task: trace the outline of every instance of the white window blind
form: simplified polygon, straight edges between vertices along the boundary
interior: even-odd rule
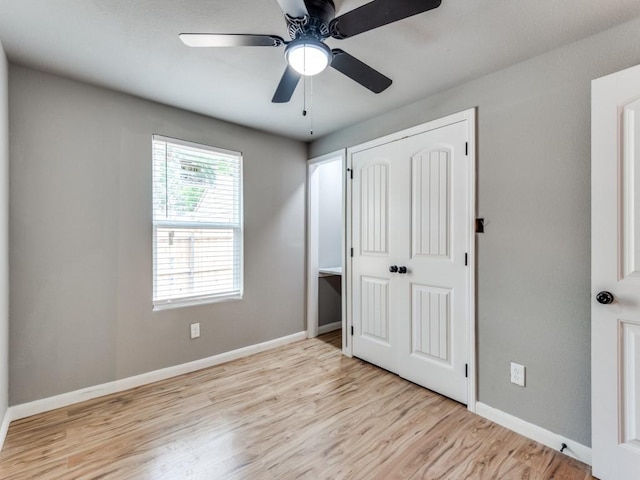
[[[152,140],[153,172],[153,303],[154,309],[241,298],[243,285],[242,270],[242,155],[238,153],[154,135]]]

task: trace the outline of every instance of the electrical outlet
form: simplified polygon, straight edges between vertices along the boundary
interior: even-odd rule
[[[525,385],[525,366],[512,362],[511,363],[511,369],[510,367],[511,374],[511,383],[524,387]]]
[[[197,338],[200,336],[200,325],[199,323],[195,323],[190,325],[190,334],[192,339]]]

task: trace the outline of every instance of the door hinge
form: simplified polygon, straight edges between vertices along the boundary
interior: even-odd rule
[[[347,168],[347,171],[349,175],[350,179],[353,179],[353,170],[351,168]]]
[[[355,327],[351,326],[351,336],[355,335],[354,334],[354,328]]]
[[[475,229],[476,233],[484,233],[485,221],[485,219],[483,218],[477,218],[475,221]]]
[[[465,266],[468,266],[468,253],[465,253]]]
[[[354,249],[355,248],[351,247],[350,252],[350,256],[353,257],[354,257]]]
[[[468,364],[465,364],[465,378],[468,378]]]
[[[465,144],[465,155],[468,156],[469,145],[467,141]]]

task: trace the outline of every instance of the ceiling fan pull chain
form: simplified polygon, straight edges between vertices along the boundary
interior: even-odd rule
[[[313,77],[309,77],[310,87],[310,99],[309,103],[310,115],[310,135],[313,135],[313,83]]]
[[[307,77],[303,77],[303,109],[302,113],[303,117],[307,116],[307,96],[306,91],[307,81]]]

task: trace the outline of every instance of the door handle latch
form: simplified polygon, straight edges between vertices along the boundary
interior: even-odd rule
[[[600,292],[596,294],[596,301],[601,304],[607,305],[613,303],[615,299],[612,293],[607,291],[600,291]]]

